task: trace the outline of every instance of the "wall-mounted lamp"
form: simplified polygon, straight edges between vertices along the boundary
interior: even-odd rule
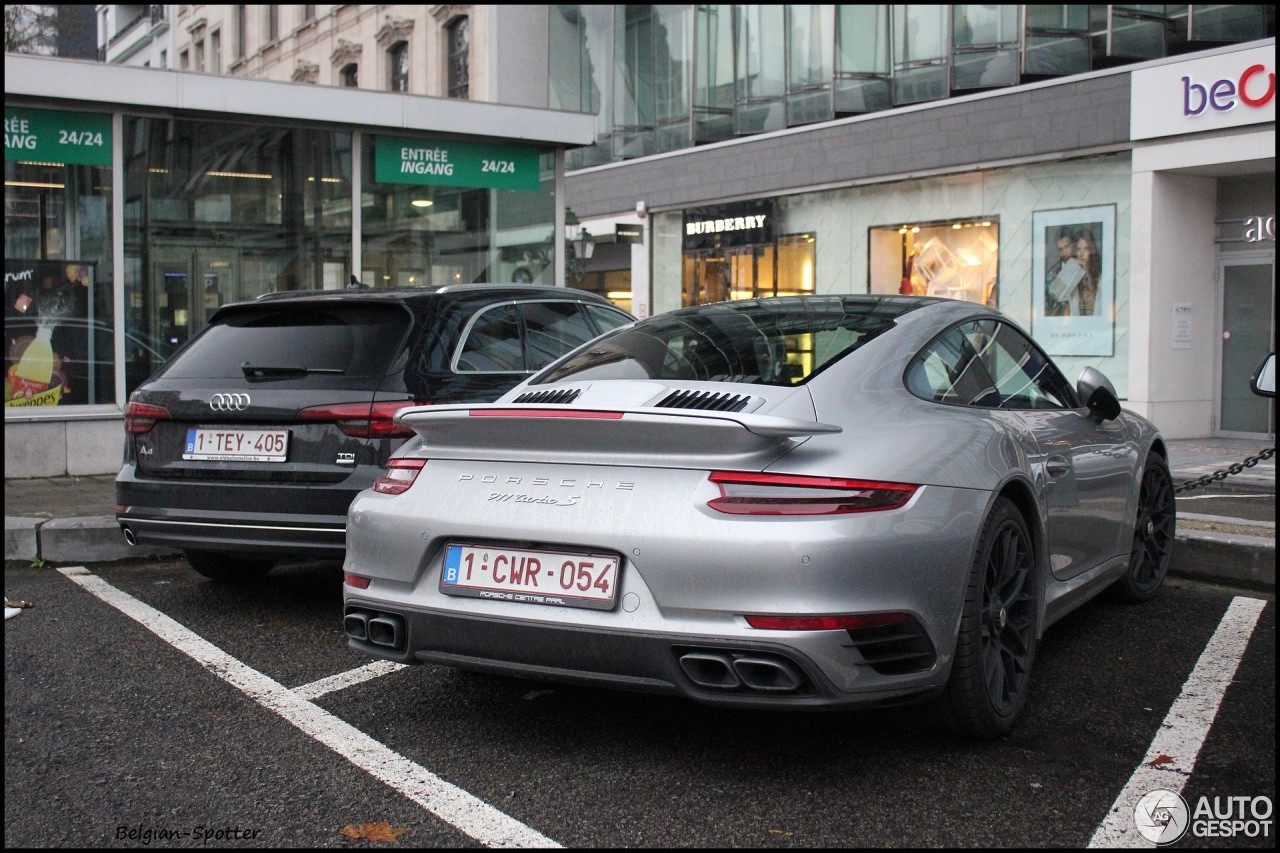
[[[584,225],[580,230],[578,234],[573,240],[573,246],[576,257],[580,259],[590,259],[594,251],[594,238],[587,230]]]

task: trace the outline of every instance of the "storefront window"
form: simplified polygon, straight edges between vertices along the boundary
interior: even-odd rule
[[[116,403],[113,314],[114,276],[112,266],[110,221],[111,197],[111,116],[6,107],[5,216],[5,416],[33,413],[53,407]]]
[[[724,206],[687,209],[684,216],[683,305],[688,306],[729,300],[814,293],[814,268],[816,253],[816,236],[807,233],[775,236],[773,230],[774,206],[772,201],[765,200]]]
[[[555,157],[526,146],[489,144],[417,138],[378,136],[365,138],[363,164],[362,231],[363,283],[376,287],[433,286],[455,283],[519,281],[554,285],[554,179]]]
[[[126,163],[125,252],[131,274],[126,283],[126,330],[173,346],[181,345],[202,327],[219,305],[276,291],[343,288],[349,280],[351,243],[351,135],[347,133],[175,119],[126,118],[124,147]]]
[[[945,297],[996,306],[998,302],[999,223],[995,217],[978,219],[875,227],[870,229],[870,260],[869,281],[871,293]]]

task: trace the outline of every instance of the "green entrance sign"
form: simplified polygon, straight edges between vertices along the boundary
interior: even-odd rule
[[[5,107],[5,122],[6,161],[30,161],[108,167],[112,165],[111,115]]]
[[[380,183],[393,183],[519,190],[538,190],[540,186],[539,152],[536,148],[516,145],[378,136],[375,141],[375,179]]]

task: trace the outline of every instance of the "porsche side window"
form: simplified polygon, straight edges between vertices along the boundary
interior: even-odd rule
[[[906,377],[908,389],[917,396],[939,402],[982,408],[1018,409],[1058,409],[1071,407],[1073,403],[1068,384],[1057,370],[1028,339],[1011,326],[992,320],[981,320],[957,325],[934,340],[913,360]]]

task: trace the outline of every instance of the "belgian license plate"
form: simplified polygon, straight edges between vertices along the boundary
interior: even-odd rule
[[[615,601],[619,561],[616,556],[469,545],[450,543],[446,549],[439,589],[446,594],[525,603],[598,609],[611,609]]]
[[[220,429],[190,428],[187,432],[182,458],[186,460],[217,461],[283,462],[287,460],[289,430]]]

